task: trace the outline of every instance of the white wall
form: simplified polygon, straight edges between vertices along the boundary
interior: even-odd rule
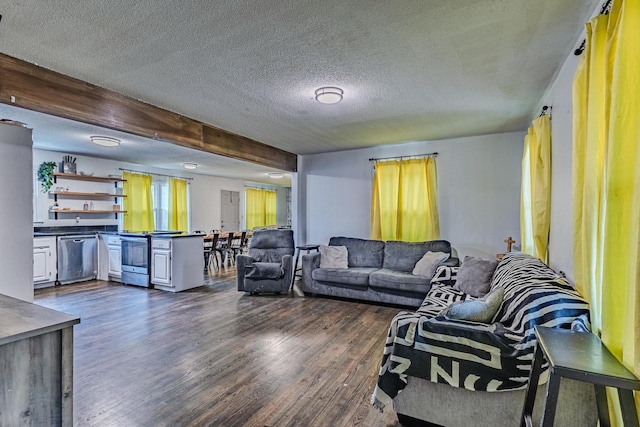
[[[370,215],[373,169],[369,158],[376,158],[437,152],[438,190],[441,237],[450,241],[462,256],[473,255],[491,258],[507,249],[504,239],[510,235],[519,241],[519,215],[522,147],[525,131],[434,141],[415,142],[396,145],[313,155],[300,156],[297,184],[298,218],[296,243],[327,243],[330,237],[340,235],[364,238],[370,237]]]
[[[221,228],[221,190],[236,191],[240,193],[240,228],[244,228],[245,185],[259,186],[258,184],[213,176],[171,171],[135,164],[77,155],[77,172],[93,172],[95,176],[120,176],[122,168],[194,179],[189,180],[191,207],[191,230],[199,230],[208,231]],[[55,220],[53,214],[49,213],[49,208],[54,202],[53,196],[47,193],[41,193],[39,183],[35,205],[37,220],[34,225],[43,226],[70,226],[117,225],[121,219],[121,214],[117,220],[113,214],[78,214],[80,220],[76,221],[74,214],[59,214],[59,219]],[[73,191],[106,192],[113,190],[113,184],[64,180],[59,180],[52,188],[59,186],[70,187]],[[40,150],[33,150],[33,180],[40,164],[45,161],[61,161],[63,153]],[[278,212],[285,212],[284,226],[286,222],[286,206],[280,203],[286,203],[285,188],[264,184],[263,187],[278,190]],[[85,198],[59,198],[60,205],[81,209]],[[96,208],[110,209],[115,201],[110,198],[103,200],[93,200]]]
[[[32,136],[30,129],[0,123],[0,180],[3,184],[0,190],[0,197],[3,202],[0,212],[0,277],[0,293],[29,302],[33,302],[33,231],[31,222],[33,183],[31,178],[32,150]]]

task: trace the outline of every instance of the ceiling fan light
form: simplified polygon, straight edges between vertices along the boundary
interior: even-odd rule
[[[121,141],[119,139],[110,137],[102,136],[90,136],[90,140],[95,144],[106,147],[114,147],[119,146]]]
[[[268,173],[268,176],[273,179],[280,179],[284,178],[284,173],[278,172],[271,172],[273,173]]]
[[[344,92],[343,90],[337,87],[321,87],[315,91],[315,99],[319,102],[325,104],[334,104],[342,101]]]
[[[187,163],[183,163],[183,167],[186,169],[196,169],[198,166],[198,164],[189,162],[185,162]]]

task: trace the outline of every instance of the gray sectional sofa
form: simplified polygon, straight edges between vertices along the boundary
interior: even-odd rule
[[[412,243],[399,241],[382,241],[343,237],[332,237],[329,242],[329,246],[346,246],[348,253],[348,268],[320,268],[322,254],[316,253],[302,255],[302,279],[301,290],[307,294],[325,295],[394,304],[413,307],[419,307],[431,287],[430,279],[412,274],[414,267],[427,251],[453,254],[442,264],[452,266],[459,266],[459,261],[449,242],[444,240],[438,240]]]
[[[491,292],[501,290],[503,297],[500,305],[487,323],[449,318],[443,309],[462,302],[478,302],[474,298],[456,289],[455,284],[461,277],[452,272],[448,280],[439,282],[434,278],[432,287],[419,309],[414,312],[402,311],[392,320],[383,353],[377,386],[372,397],[372,403],[380,410],[393,406],[401,423],[407,426],[425,424],[452,427],[467,427],[519,426],[536,340],[534,329],[536,325],[587,334],[590,327],[588,304],[565,279],[536,258],[519,252],[509,252],[498,264],[490,283]],[[594,388],[591,384],[562,378],[555,425],[565,427],[589,427],[598,425]],[[546,392],[546,383],[538,387],[533,417],[534,425],[539,425]]]

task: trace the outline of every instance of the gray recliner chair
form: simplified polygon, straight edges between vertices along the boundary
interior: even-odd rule
[[[262,293],[288,293],[294,275],[293,257],[295,249],[292,230],[266,230],[253,232],[247,255],[238,254],[236,259],[238,290],[253,294]]]

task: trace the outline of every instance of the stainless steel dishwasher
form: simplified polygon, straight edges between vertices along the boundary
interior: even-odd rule
[[[57,253],[58,283],[65,284],[94,279],[97,277],[97,235],[72,235],[70,236],[59,236],[57,240]]]

